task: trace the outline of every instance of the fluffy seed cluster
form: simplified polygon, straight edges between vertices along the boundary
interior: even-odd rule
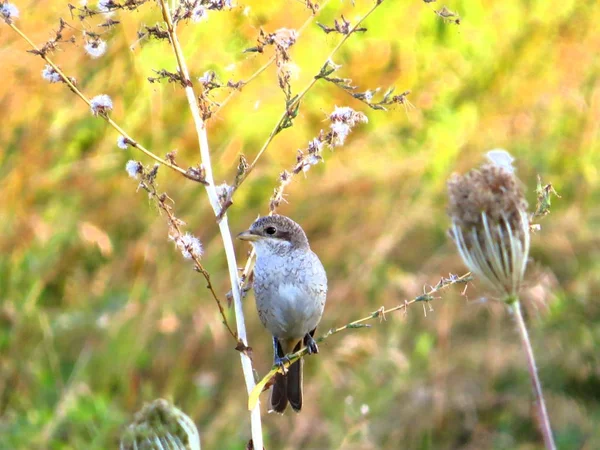
[[[122,135],[118,137],[117,142],[117,146],[122,149],[125,150],[127,149],[129,144],[129,140],[123,136]]]
[[[133,160],[129,160],[126,164],[125,168],[128,174],[131,178],[137,179],[140,174],[142,173],[143,167],[141,163],[137,161]]]
[[[230,202],[232,194],[233,194],[233,186],[231,186],[226,183],[222,183],[222,184],[215,186],[218,198],[221,205],[223,208],[229,202]]]
[[[92,98],[90,102],[90,106],[92,114],[96,116],[99,114],[105,114],[113,109],[113,104],[111,99],[107,94],[102,94]]]
[[[505,300],[514,299],[518,294],[528,260],[530,234],[526,202],[520,182],[511,167],[492,163],[473,170],[463,176],[454,174],[448,182],[448,194],[449,200],[448,213],[452,220],[452,236],[467,267],[477,276],[485,281],[501,295]]]
[[[201,5],[198,5],[193,9],[191,14],[192,20],[194,23],[198,23],[204,21],[208,19],[208,12],[207,8]]]
[[[5,2],[0,5],[0,15],[6,22],[11,23],[15,19],[19,18],[19,10],[15,5],[11,3]]]
[[[62,81],[60,74],[57,72],[55,70],[52,66],[48,65],[46,65],[42,72],[42,76],[43,78],[51,83],[57,83],[61,81]]]
[[[84,47],[87,54],[94,59],[96,59],[104,55],[107,49],[107,43],[101,39],[95,39],[87,42]]]
[[[99,0],[97,3],[98,10],[108,15],[112,13],[111,9],[113,9],[117,6],[113,0]]]
[[[285,50],[289,49],[289,48],[295,44],[298,38],[298,34],[296,30],[292,29],[284,28],[276,30],[273,37],[275,45]]]
[[[181,252],[185,259],[191,259],[195,257],[199,259],[203,253],[203,247],[200,240],[196,237],[189,233],[183,235],[176,238],[175,242],[178,248]]]
[[[342,146],[354,126],[359,123],[367,123],[368,119],[365,114],[356,111],[349,107],[336,107],[329,117],[331,123],[330,127],[332,132],[331,147]]]

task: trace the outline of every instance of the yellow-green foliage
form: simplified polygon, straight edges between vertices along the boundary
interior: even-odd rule
[[[333,59],[343,66],[335,75],[350,78],[362,90],[395,85],[398,93],[408,89],[415,108],[374,111],[331,84],[320,79],[303,100],[295,125],[279,134],[235,196],[229,215],[233,234],[244,230],[260,214],[265,214],[279,173],[295,164],[297,151],[329,124],[325,120],[335,106],[350,106],[368,115],[369,123],[357,126],[344,147],[324,152],[325,162],[294,178],[280,211],[302,224],[328,272],[330,292],[321,331],[422,294],[424,285],[465,270],[447,235],[445,184],[449,174],[479,165],[486,150],[503,146],[515,157],[519,176],[527,185],[528,202],[535,205],[537,173],[560,193],[533,240],[524,301],[551,418],[560,448],[600,448],[600,364],[597,347],[600,340],[599,134],[600,120],[599,42],[600,4],[596,1],[466,0],[445,4],[461,18],[459,26],[434,14],[443,4],[386,0],[366,21],[367,33],[353,35]],[[115,449],[120,434],[143,404],[159,397],[170,399],[196,422],[206,449],[244,449],[249,436],[249,418],[238,355],[201,277],[167,239],[167,222],[123,170],[128,159],[151,163],[144,155],[115,146],[118,135],[62,84],[49,84],[40,77],[44,64],[4,22],[0,26],[0,448]],[[542,443],[532,418],[530,385],[512,321],[475,281],[461,298],[459,288],[444,292],[425,316],[419,305],[366,329],[349,330],[325,341],[318,356],[306,357],[305,407],[300,415],[264,416],[267,449],[370,449],[539,448]],[[176,148],[178,163],[186,167],[199,162],[197,140],[183,91],[176,84],[148,84],[153,69],[176,70],[168,42],[144,41],[130,50],[141,24],[153,25],[162,18],[154,3],[113,17],[121,22],[107,36],[107,55],[93,60],[82,49],[80,21],[71,19],[66,0],[36,3],[14,0],[22,13],[16,23],[38,44],[47,41],[61,16],[76,27],[77,44],[62,44],[52,57],[87,95],[110,94],[115,106],[111,115],[137,140],[161,156]],[[241,52],[255,45],[259,29],[299,28],[310,15],[301,1],[240,1],[232,12],[211,12],[208,22],[182,24],[179,33],[194,78],[213,68],[223,81],[246,79],[271,57],[272,46],[262,54]],[[248,85],[209,121],[209,135],[216,182],[233,181],[240,152],[253,159],[284,109],[273,65]],[[158,174],[159,189],[174,199],[177,216],[204,242],[204,264],[222,298],[229,289],[226,263],[215,220],[202,187],[163,167]],[[309,83],[341,36],[325,33],[312,22],[290,52],[297,69],[291,88],[297,92]],[[250,294],[245,305],[250,344],[260,376],[272,363],[270,336],[261,326]],[[328,26],[343,13],[352,23],[373,3],[330,0],[315,20]],[[240,266],[250,249],[236,242]],[[98,19],[84,21],[93,31]]]

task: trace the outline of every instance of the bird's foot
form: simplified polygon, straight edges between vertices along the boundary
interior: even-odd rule
[[[318,354],[319,352],[318,346],[315,340],[311,335],[307,333],[305,336],[304,341],[305,346],[307,347],[307,351],[309,355],[314,354]]]
[[[288,370],[284,365],[290,362],[290,360],[288,356],[284,356],[282,357],[276,357],[274,360],[274,365],[278,367],[282,372],[285,376]]]

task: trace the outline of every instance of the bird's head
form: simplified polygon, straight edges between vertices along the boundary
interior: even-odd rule
[[[263,249],[270,249],[276,252],[296,249],[309,248],[307,237],[300,225],[289,218],[281,215],[273,215],[258,218],[249,229],[241,233],[237,237],[238,239],[248,241],[254,246],[257,251]]]

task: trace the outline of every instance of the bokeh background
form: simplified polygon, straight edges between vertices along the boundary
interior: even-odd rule
[[[600,303],[599,129],[600,125],[600,6],[596,1],[466,0],[445,4],[462,18],[459,26],[435,15],[440,3],[385,1],[365,23],[367,33],[352,36],[334,58],[341,76],[350,78],[363,90],[396,86],[399,93],[409,88],[414,110],[398,106],[388,112],[372,111],[333,85],[320,81],[307,95],[293,127],[278,135],[228,210],[233,234],[242,231],[260,214],[265,214],[279,173],[295,164],[296,152],[329,123],[325,119],[335,106],[350,106],[367,114],[370,123],[357,127],[343,148],[325,154],[325,162],[293,180],[281,212],[301,223],[329,273],[330,293],[321,331],[421,294],[424,286],[465,270],[446,234],[445,183],[450,174],[480,164],[484,151],[501,146],[512,152],[532,206],[538,174],[561,194],[533,240],[524,303],[551,419],[560,449],[600,449]],[[42,80],[43,60],[26,52],[28,45],[2,22],[0,38],[0,449],[115,449],[121,432],[144,403],[163,396],[194,418],[206,449],[243,449],[251,437],[239,357],[201,277],[167,239],[166,221],[123,170],[129,158],[151,163],[144,155],[116,147],[117,134],[63,86]],[[306,364],[304,409],[301,414],[267,415],[263,396],[266,449],[536,449],[542,446],[533,418],[530,384],[514,325],[506,311],[475,281],[462,296],[460,287],[443,292],[425,315],[420,305],[366,329],[348,331],[330,338]],[[97,18],[72,20],[66,1],[14,0],[22,13],[17,23],[38,45],[50,38],[61,16],[70,22],[77,44],[64,44],[52,55],[87,95],[109,94],[116,105],[111,116],[138,140],[159,155],[178,148],[178,163],[188,166],[199,162],[197,142],[184,94],[175,84],[148,84],[153,69],[176,70],[167,42],[137,41],[136,31],[161,19],[155,3],[112,17],[121,22],[106,33]],[[181,25],[180,36],[194,77],[212,68],[224,81],[246,79],[271,57],[272,47],[263,54],[242,53],[254,44],[261,25],[269,33],[281,27],[299,28],[310,15],[301,1],[260,2],[240,0],[232,12],[213,12],[205,23]],[[253,159],[284,109],[273,65],[234,97],[210,122],[209,136],[217,182],[232,181],[240,152]],[[157,183],[174,199],[176,213],[205,244],[204,262],[222,298],[229,289],[225,258],[215,222],[202,187],[162,168]],[[312,22],[292,50],[295,92],[310,81],[340,37],[324,33]],[[249,337],[259,375],[267,372],[272,360],[270,337],[259,323],[251,294],[245,303]],[[330,0],[315,20],[329,25],[342,14],[353,22],[373,3]],[[93,60],[83,51],[82,30],[103,32],[109,48],[105,56]],[[239,265],[245,262],[249,247],[237,242]],[[217,102],[228,94],[227,90],[214,94]]]

